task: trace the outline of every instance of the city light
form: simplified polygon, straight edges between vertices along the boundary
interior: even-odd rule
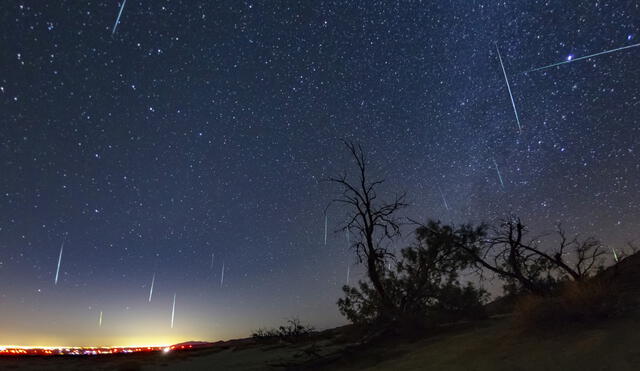
[[[142,346],[120,347],[33,347],[11,346],[0,346],[0,356],[45,356],[68,355],[76,355],[81,356],[117,354],[130,353],[153,352],[161,352],[165,354],[174,350],[187,350],[193,348],[193,345],[175,345],[169,346],[166,345],[162,346]]]

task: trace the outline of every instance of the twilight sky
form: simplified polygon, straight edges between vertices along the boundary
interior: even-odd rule
[[[293,314],[320,328],[344,323],[335,304],[349,264],[356,264],[342,233],[330,233],[324,245],[324,208],[336,190],[320,180],[350,167],[341,139],[362,142],[390,192],[406,190],[411,204],[407,216],[457,222],[491,220],[516,212],[541,233],[560,221],[572,232],[595,235],[614,247],[636,238],[640,216],[640,48],[633,47],[525,74],[530,69],[640,43],[640,4],[635,1],[296,1],[127,0],[115,33],[113,28],[122,4],[118,1],[3,1],[0,10],[0,344],[39,345],[113,345],[170,343],[185,340],[214,340],[244,336],[257,327],[275,325]],[[500,51],[522,127],[520,134],[496,48]],[[328,213],[329,230],[337,229],[345,211],[332,207]],[[174,328],[170,328],[173,294],[177,296]],[[54,284],[60,248],[64,242],[58,282]],[[363,273],[352,265],[352,281]],[[155,273],[153,297],[147,300]]]

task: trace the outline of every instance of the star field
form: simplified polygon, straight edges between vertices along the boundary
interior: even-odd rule
[[[640,212],[640,72],[638,47],[580,60],[576,58],[640,42],[640,5],[632,1],[563,2],[403,1],[127,1],[115,32],[111,33],[122,2],[114,1],[11,1],[0,4],[0,110],[0,329],[0,344],[57,343],[79,345],[145,341],[214,340],[247,335],[251,329],[275,324],[294,314],[320,328],[344,323],[335,305],[349,265],[357,262],[341,233],[331,233],[324,246],[324,209],[336,190],[323,180],[352,166],[341,140],[355,140],[364,146],[389,192],[407,191],[411,205],[406,215],[418,219],[434,218],[449,222],[492,220],[515,212],[540,233],[561,222],[572,232],[596,236],[616,247],[636,238]],[[496,49],[500,51],[522,127],[520,134]],[[327,211],[330,232],[342,222],[344,211],[334,206]],[[57,285],[53,282],[62,241],[65,245]],[[176,293],[175,327],[170,329],[171,303]],[[535,68],[573,59],[571,63],[531,72]],[[361,269],[351,266],[351,282],[362,276]],[[146,300],[155,273],[153,301]],[[98,329],[98,313],[105,315]],[[226,275],[220,286],[222,264]]]

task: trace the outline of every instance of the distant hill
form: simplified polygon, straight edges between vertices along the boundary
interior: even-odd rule
[[[170,345],[173,347],[187,347],[196,348],[211,347],[216,345],[217,344],[222,343],[222,341],[214,342],[194,341],[186,341],[188,342],[183,342],[176,344]]]
[[[223,341],[210,342],[198,341],[192,341],[182,342],[171,346],[174,347],[179,348],[183,346],[185,347],[198,348],[212,348],[216,347],[224,349],[241,346],[253,345],[256,342],[250,338],[245,338],[241,339],[234,339]]]

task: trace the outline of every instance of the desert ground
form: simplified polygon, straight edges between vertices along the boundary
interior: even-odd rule
[[[327,331],[296,345],[278,343],[272,344],[260,344],[249,341],[230,342],[208,349],[181,352],[87,357],[54,357],[0,358],[0,369],[7,370],[303,370],[475,370],[566,370],[637,370],[640,364],[640,312],[587,328],[570,328],[551,333],[522,334],[512,327],[509,318],[496,318],[472,324],[465,324],[414,340],[388,338],[374,345],[361,346],[344,340],[347,327]]]

